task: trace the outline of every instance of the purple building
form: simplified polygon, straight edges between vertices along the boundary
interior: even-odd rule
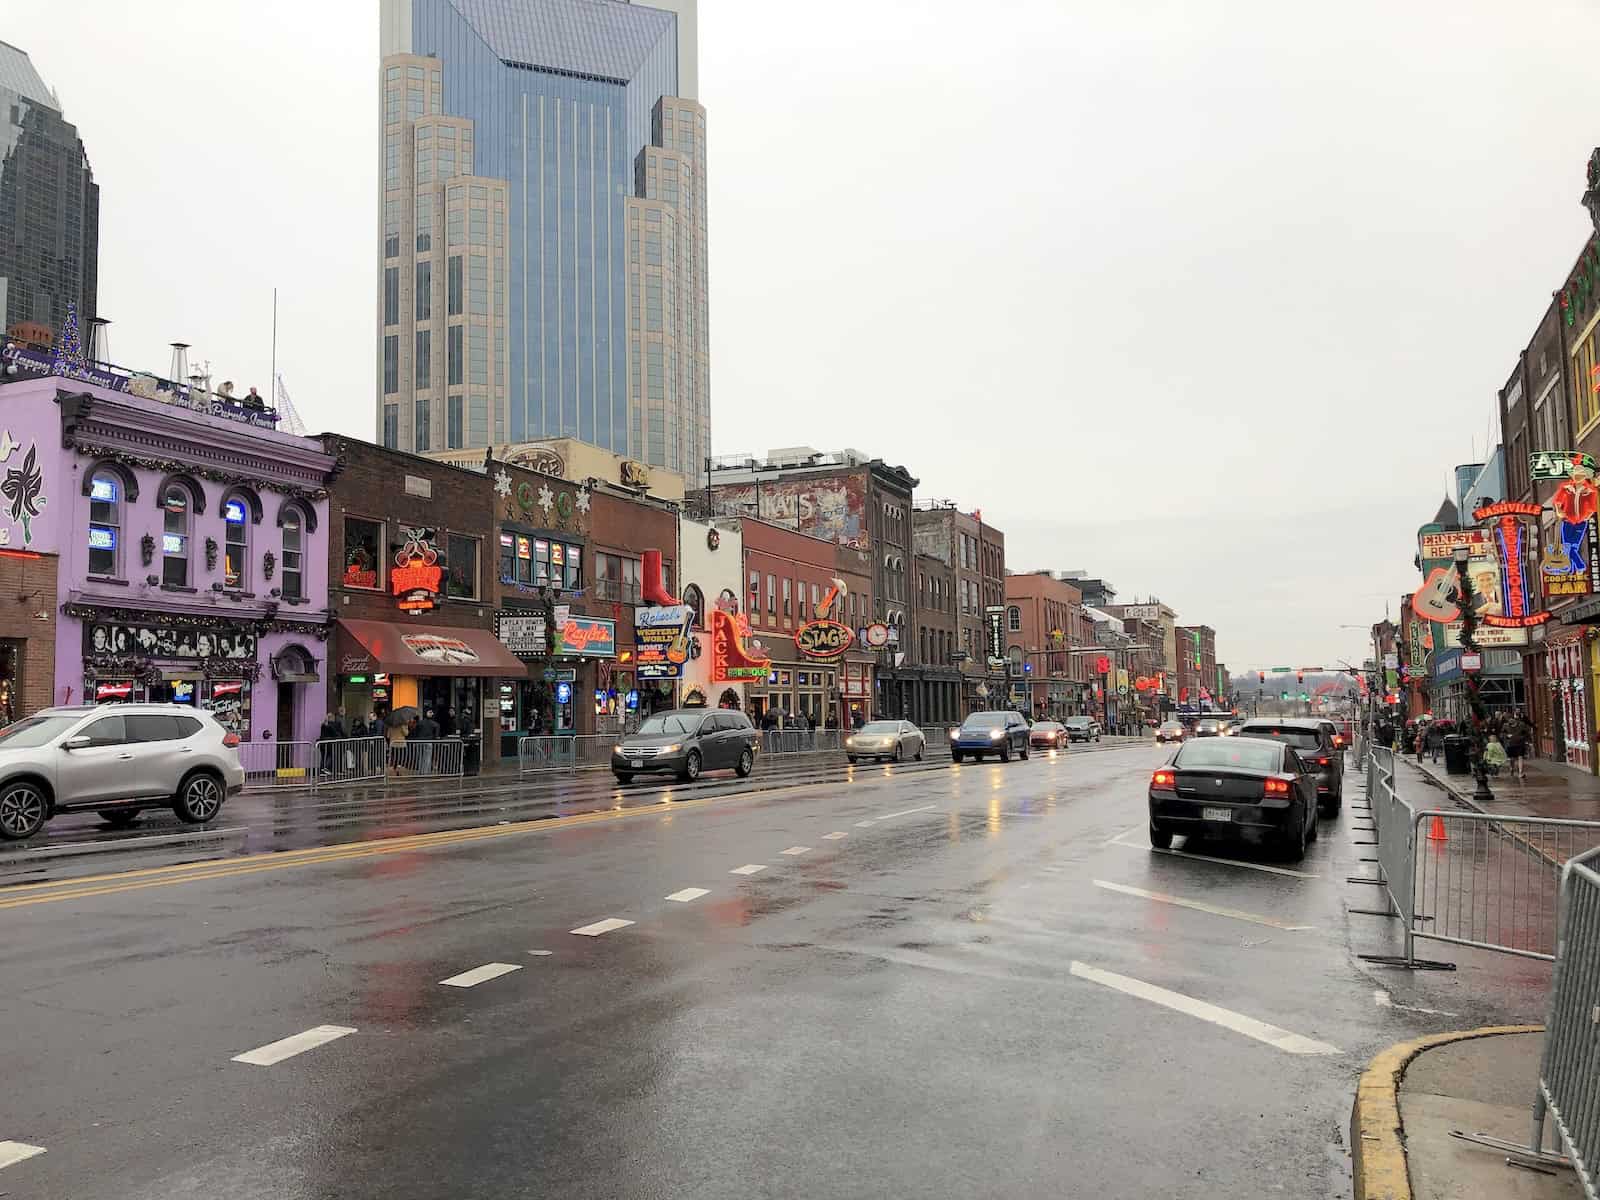
[[[138,700],[189,703],[212,710],[232,729],[254,741],[313,739],[325,714],[328,632],[327,488],[338,466],[317,440],[279,432],[259,416],[220,405],[198,412],[178,393],[140,386],[143,395],[69,377],[22,379],[0,389],[0,549],[12,556],[54,558],[56,580],[53,703]]]

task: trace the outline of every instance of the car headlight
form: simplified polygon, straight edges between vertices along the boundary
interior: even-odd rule
[[[949,729],[949,739],[952,741],[957,741],[959,734],[959,729],[955,728]]]
[[[852,736],[846,739],[846,745],[852,747],[856,745],[856,738]]]
[[[658,754],[668,754],[675,753],[682,749],[681,744],[670,744],[659,749]]]
[[[1005,735],[1003,730],[995,729],[990,732],[989,736],[991,740],[1001,740]]]
[[[613,748],[614,753],[619,756],[623,756],[625,752],[623,744],[616,744]]]

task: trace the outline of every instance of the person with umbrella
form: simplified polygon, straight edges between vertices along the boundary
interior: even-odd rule
[[[411,726],[417,719],[418,711],[415,706],[400,706],[392,710],[386,717],[386,734],[389,750],[389,762],[391,768],[397,775],[405,762],[405,746]]]

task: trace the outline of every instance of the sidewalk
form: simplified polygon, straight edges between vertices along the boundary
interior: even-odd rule
[[[1416,767],[1470,808],[1494,815],[1591,820],[1600,820],[1600,778],[1564,765],[1540,760],[1528,760],[1525,766],[1526,780],[1520,781],[1506,769],[1489,781],[1495,800],[1479,804],[1471,799],[1476,784],[1471,775],[1448,776],[1445,772],[1442,758],[1436,765],[1426,755],[1420,760],[1407,754],[1402,761]]]
[[[1452,1128],[1526,1143],[1544,1039],[1541,1027],[1500,1027],[1443,1034],[1397,1045],[1376,1056],[1359,1082],[1351,1123],[1355,1200],[1581,1200],[1583,1193],[1573,1172],[1559,1169],[1553,1174],[1507,1165],[1506,1154],[1449,1136]],[[1555,1136],[1552,1122],[1546,1121],[1546,1149]]]

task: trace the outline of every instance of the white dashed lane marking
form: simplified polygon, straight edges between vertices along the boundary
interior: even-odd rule
[[[899,817],[933,810],[939,806],[931,804],[928,805],[883,815],[877,818],[878,821],[887,820]]]
[[[847,832],[841,831],[834,831],[823,835],[823,840],[839,840],[848,836]]]
[[[483,965],[439,981],[441,985],[462,988],[469,988],[521,969],[520,965],[495,962]]]
[[[708,889],[689,887],[665,896],[665,900],[683,903],[690,902],[709,893]]]
[[[356,1032],[355,1028],[332,1025],[322,1025],[235,1056],[231,1061],[260,1066],[270,1066],[335,1040]]]
[[[618,918],[607,918],[597,922],[571,930],[570,933],[585,936],[597,936],[632,925],[634,921]]]
[[[35,1156],[46,1152],[46,1148],[16,1141],[0,1141],[0,1168],[5,1168]]]
[[[1342,1053],[1337,1047],[1299,1035],[1239,1013],[1216,1006],[1189,996],[1073,960],[1070,970],[1072,975],[1220,1026],[1288,1053],[1300,1055],[1329,1055]]]
[[[1212,905],[1198,901],[1103,880],[1094,879],[1094,885],[1103,889],[1158,902],[1187,908],[1227,918],[1255,923],[1286,931],[1308,931],[1312,926],[1290,924],[1273,918],[1230,908]]]
[[[797,856],[808,852],[812,847],[804,846],[792,846],[781,851],[782,855],[793,856]]]
[[[855,823],[855,827],[860,828],[869,827],[876,822],[872,819],[866,819]]]
[[[532,950],[528,951],[528,954],[534,956],[551,956],[555,952],[548,950],[541,949],[537,950]]]
[[[747,864],[733,869],[729,872],[737,875],[753,875],[766,869],[765,864]]]

